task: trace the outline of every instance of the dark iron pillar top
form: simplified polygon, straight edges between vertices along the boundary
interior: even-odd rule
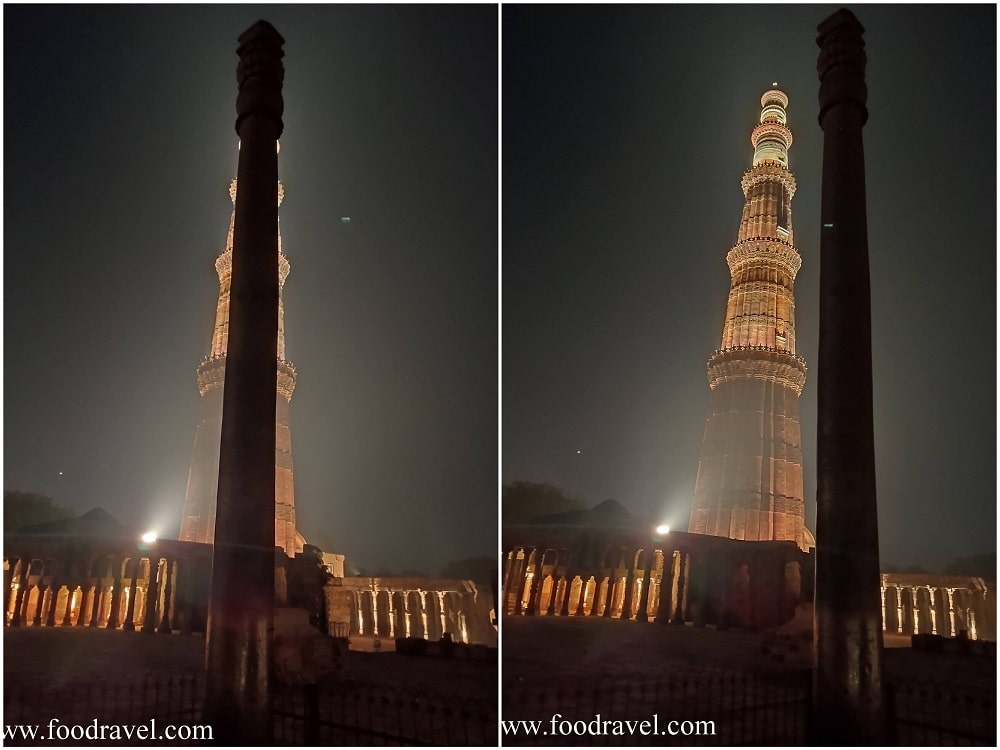
[[[862,128],[867,120],[863,28],[853,14],[843,8],[819,24],[820,125],[824,132],[821,216],[820,333],[818,364],[818,427],[815,633],[816,665],[813,698],[812,745],[884,745],[890,738],[882,670],[882,632],[872,400],[871,309]]]
[[[223,403],[217,507],[206,662],[207,670],[205,721],[213,726],[215,741],[232,745],[270,745],[273,736],[271,709],[271,647],[273,636],[275,517],[275,398],[279,293],[277,140],[282,131],[283,39],[271,25],[260,20],[239,38],[238,88],[236,129],[240,139],[235,208],[229,331]]]

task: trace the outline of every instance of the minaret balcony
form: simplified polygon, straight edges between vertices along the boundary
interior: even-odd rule
[[[761,265],[776,265],[786,271],[793,280],[801,266],[802,260],[796,248],[791,244],[779,238],[765,237],[761,238],[749,238],[735,245],[729,252],[726,257],[732,276],[748,266]]]
[[[806,381],[807,366],[804,358],[766,346],[739,346],[715,351],[707,363],[709,385],[713,390],[721,383],[748,379],[769,380],[792,389],[799,396]]]

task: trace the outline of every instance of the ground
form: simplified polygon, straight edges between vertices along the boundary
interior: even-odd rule
[[[164,675],[194,674],[204,669],[203,637],[116,632],[88,628],[4,628],[3,666],[5,691],[41,687],[52,688],[98,682],[140,680],[149,674]],[[472,698],[496,704],[497,660],[482,661],[401,656],[394,653],[366,653],[348,652],[343,658],[343,669],[339,676],[340,680]]]
[[[754,632],[614,620],[601,617],[506,617],[501,624],[501,717],[506,720],[505,745],[574,744],[651,745],[684,744],[797,746],[809,743],[812,633],[801,621],[774,631]],[[888,683],[887,717],[900,746],[968,744],[994,746],[996,736],[995,655],[928,653],[908,648],[910,639],[890,636],[884,654],[884,670]],[[623,729],[601,732],[600,719],[636,724],[655,716],[682,721],[712,721],[712,731],[701,737],[667,737],[661,728],[648,736]]]
[[[812,636],[780,641],[774,633],[674,626],[586,617],[506,617],[502,623],[502,680],[505,685],[513,682],[538,683],[554,680],[567,682],[605,674],[632,674],[653,677],[711,668],[745,672],[764,669],[808,667]],[[995,658],[916,652],[909,648],[909,637],[886,638],[885,668],[888,678],[926,679],[977,685],[994,689],[996,682]]]

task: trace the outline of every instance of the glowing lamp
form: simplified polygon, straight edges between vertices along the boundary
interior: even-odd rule
[[[669,534],[670,530],[669,525],[658,525],[655,530],[658,535],[665,535]]]
[[[153,531],[149,531],[142,535],[141,539],[144,543],[151,544],[157,540],[157,532]]]

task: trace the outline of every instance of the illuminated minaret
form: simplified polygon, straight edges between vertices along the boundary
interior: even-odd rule
[[[231,218],[225,250],[216,258],[215,265],[221,283],[210,353],[197,367],[197,378],[201,399],[200,416],[196,433],[179,538],[183,541],[213,543],[215,530],[224,380],[229,326],[229,308],[235,214],[235,208]],[[289,415],[289,404],[296,384],[296,371],[292,363],[285,360],[285,345],[283,325],[283,300],[279,291],[277,354],[275,478],[275,546],[282,547],[290,557],[303,549],[303,538],[296,532],[296,526]],[[291,268],[282,251],[279,228],[278,245],[281,290]],[[237,181],[233,179],[228,190],[235,207]],[[282,203],[284,191],[280,181],[278,187],[278,206]]]
[[[752,131],[753,165],[741,178],[745,201],[736,244],[727,254],[731,283],[720,348],[709,358],[710,412],[706,423],[688,531],[745,540],[793,540],[804,548],[810,535],[804,528],[803,475],[799,399],[806,377],[806,362],[795,354],[794,280],[802,262],[795,246],[790,205],[797,183],[788,168],[788,151],[793,137],[786,124],[787,95],[776,88],[762,94],[760,122]]]

